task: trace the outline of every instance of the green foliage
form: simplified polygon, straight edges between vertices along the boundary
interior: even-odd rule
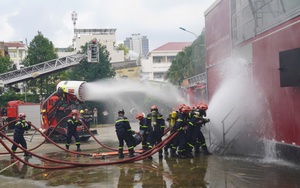
[[[88,63],[87,60],[83,60],[78,66],[71,68],[70,72],[69,73],[69,78],[72,80],[83,80],[89,82],[95,81],[104,78],[110,78],[115,76],[115,72],[112,67],[110,63],[109,53],[106,48],[106,47],[100,44],[99,45],[99,63]],[[86,46],[83,46],[82,49],[83,53],[86,53]]]
[[[128,46],[126,46],[122,43],[120,43],[117,48],[117,50],[123,50],[124,52],[125,57],[129,52],[129,49],[126,47]]]
[[[203,30],[200,36],[193,42],[191,46],[186,47],[183,51],[178,53],[175,59],[172,63],[169,69],[165,75],[165,79],[167,79],[173,84],[177,85],[181,85],[182,81],[186,78],[188,78],[204,72],[205,72],[205,34],[204,30]]]
[[[23,63],[26,66],[36,65],[37,64],[51,60],[56,59],[57,57],[53,43],[48,39],[44,37],[42,33],[38,31],[38,33],[30,43],[28,49],[28,53]],[[53,92],[55,91],[56,84],[56,80],[59,79],[59,78],[62,73],[52,73],[54,74],[44,75],[39,77],[39,78],[31,80],[27,82],[28,86],[29,89],[35,94],[39,94],[48,96],[49,95]]]
[[[2,56],[0,52],[0,74],[3,73],[4,73],[11,70],[11,67],[13,63],[10,59],[9,56]]]

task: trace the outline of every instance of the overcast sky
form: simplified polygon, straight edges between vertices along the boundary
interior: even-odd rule
[[[204,27],[204,11],[216,0],[119,0],[0,0],[0,41],[6,42],[23,40],[27,39],[28,43],[37,35],[37,31],[41,31],[44,36],[54,43],[55,47],[66,47],[72,45],[73,29],[73,22],[71,18],[72,11],[76,11],[78,20],[75,26],[79,29],[102,29],[109,28],[116,29],[116,37],[117,43],[120,43],[133,34],[139,33],[143,36],[147,36],[149,40],[150,51],[168,42],[190,42],[195,40],[195,36],[179,29],[180,26],[198,35],[199,35]]]

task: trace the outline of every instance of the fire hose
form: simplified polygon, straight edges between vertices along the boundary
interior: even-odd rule
[[[25,164],[35,168],[46,169],[57,169],[74,168],[80,166],[98,166],[114,164],[118,164],[122,163],[133,162],[144,159],[152,155],[161,149],[172,139],[176,136],[176,133],[172,133],[165,139],[150,150],[147,151],[140,155],[127,159],[109,162],[95,163],[83,163],[71,162],[59,160],[57,160],[41,156],[31,152],[34,149],[28,150],[27,150],[18,145],[12,140],[7,136],[4,133],[0,132],[0,135],[4,137],[9,141],[12,143],[17,145],[22,151],[27,152],[36,157],[46,161],[62,164],[69,165],[67,166],[44,166],[44,167],[32,164],[24,160],[11,151],[7,145],[1,140],[0,141],[7,151],[17,159]],[[91,154],[87,153],[77,152],[67,150],[63,148],[58,145],[33,125],[29,122],[28,123],[33,127],[42,135],[45,137],[45,140],[40,144],[35,149],[42,145],[47,139],[49,141],[61,149],[75,154],[86,155],[90,156]],[[100,142],[95,138],[93,134],[91,134],[94,139],[100,144],[104,147],[105,145]],[[107,147],[105,148],[110,149],[110,148],[106,146]],[[85,124],[84,126],[87,128]]]

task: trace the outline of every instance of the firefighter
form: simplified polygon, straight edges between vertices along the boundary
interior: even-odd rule
[[[156,105],[153,105],[150,109],[151,112],[147,115],[146,120],[146,126],[150,127],[148,128],[149,132],[150,132],[147,140],[148,148],[148,150],[152,149],[154,145],[155,145],[161,142],[165,127],[165,121],[162,115],[162,114],[159,113],[158,108]],[[161,159],[163,158],[162,151],[163,150],[159,150],[159,158]],[[152,157],[148,157],[151,159],[152,159]]]
[[[143,138],[142,143],[142,148],[145,152],[146,151],[148,147],[147,143],[147,139],[149,135],[149,128],[146,124],[145,114],[142,113],[138,113],[136,116],[136,118],[139,122],[139,128],[140,134]]]
[[[90,125],[93,120],[93,117],[91,113],[89,113],[88,109],[85,109],[82,114],[81,117],[82,115],[82,120],[84,124],[89,128],[87,129],[90,129]]]
[[[188,128],[186,132],[186,143],[187,141],[186,150],[186,156],[190,158],[192,158],[194,157],[192,153],[192,152],[195,147],[197,142],[197,138],[200,133],[200,126],[203,120],[200,114],[197,110],[197,109],[198,108],[193,106],[193,109],[190,114],[190,120],[188,126]]]
[[[205,138],[201,130],[202,126],[211,121],[209,120],[211,119],[205,118],[206,116],[206,111],[208,108],[207,104],[203,103],[200,103],[197,107],[198,112],[199,110],[199,115],[201,119],[202,120],[198,122],[197,129],[200,129],[196,132],[198,132],[197,141],[195,148],[195,153],[200,153],[200,146],[204,152],[202,153],[205,155],[212,155],[212,153],[208,151],[208,149],[206,143]]]
[[[124,116],[125,114],[124,110],[123,109],[118,111],[118,117],[115,123],[115,129],[119,143],[119,151],[118,149],[119,158],[124,158],[123,150],[124,142],[125,141],[128,148],[129,153],[129,157],[134,157],[134,139],[132,135],[133,133],[134,135],[135,131],[132,131],[131,128],[128,118]]]
[[[179,113],[174,128],[178,133],[176,137],[174,138],[174,142],[171,149],[171,156],[175,157],[178,156],[178,158],[185,158],[186,156],[185,150],[186,146],[186,131],[188,127],[189,121],[189,114],[191,110],[192,109],[188,106],[186,105],[182,107],[181,108],[181,113]],[[176,152],[176,148],[177,150],[177,155]],[[177,148],[178,146],[178,150]]]
[[[15,126],[13,138],[14,142],[21,145],[21,146],[27,150],[27,145],[26,141],[24,137],[24,132],[29,130],[31,127],[31,125],[26,123],[25,117],[26,119],[26,114],[24,113],[20,113],[18,117],[19,118],[15,124]],[[15,153],[17,148],[17,145],[13,144],[11,148],[12,152]],[[25,150],[24,155],[25,156],[30,157],[31,155],[27,152]],[[11,156],[12,160],[14,157],[12,154]]]
[[[178,115],[179,112],[175,110],[173,110],[170,114],[169,112],[169,116],[167,120],[169,123],[170,132],[173,133],[174,131],[174,126],[176,122]],[[173,139],[165,145],[164,150],[164,154],[169,154],[168,150],[172,147]]]
[[[68,130],[67,128],[66,144],[66,148],[68,151],[70,146],[72,135],[75,139],[75,143],[77,147],[77,151],[81,151],[80,146],[80,140],[79,136],[77,132],[77,126],[80,126],[81,124],[79,120],[77,119],[79,115],[77,110],[75,109],[73,110],[72,110],[70,118],[67,120],[67,124]]]

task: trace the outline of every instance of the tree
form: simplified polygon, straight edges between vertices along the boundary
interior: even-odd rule
[[[129,49],[126,47],[128,46],[126,46],[122,43],[120,43],[117,48],[117,50],[123,50],[124,52],[124,56],[125,56],[129,53]]]
[[[28,49],[28,53],[23,62],[24,66],[29,66],[37,64],[48,61],[54,59],[58,58],[57,57],[53,43],[43,36],[43,35],[39,30],[38,33],[30,43]],[[58,79],[59,73],[54,73],[56,74],[44,75],[36,79],[28,81],[28,85],[34,93],[38,93],[41,95],[45,94],[48,95],[52,93],[55,89],[56,85],[56,80]],[[39,88],[39,90],[36,89]]]
[[[191,46],[186,47],[183,51],[178,53],[176,56],[175,60],[173,60],[171,65],[169,69],[165,75],[165,79],[168,79],[172,84],[177,85],[181,85],[182,81],[186,78],[188,78],[204,72],[205,72],[205,31],[203,30],[200,36],[193,42]]]
[[[3,73],[4,73],[11,70],[11,67],[13,63],[10,59],[9,56],[2,56],[0,53],[0,74]]]

